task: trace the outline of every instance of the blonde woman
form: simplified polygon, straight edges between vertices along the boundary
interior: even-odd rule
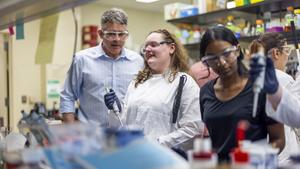
[[[132,81],[128,89],[124,102],[124,108],[121,114],[121,118],[125,126],[130,129],[142,129],[146,137],[152,140],[156,140],[160,143],[169,147],[176,147],[187,141],[203,131],[203,125],[201,121],[199,102],[199,88],[193,78],[186,73],[188,70],[187,61],[188,57],[183,47],[178,41],[174,35],[163,29],[151,32],[147,37],[143,49],[145,64],[144,69],[138,73],[136,80]],[[182,91],[180,105],[178,109],[178,116],[172,114],[175,99],[178,92],[178,88],[180,77],[184,77],[184,85]],[[113,91],[112,91],[105,96],[105,101],[108,108],[112,110],[115,102],[119,102],[117,97]]]

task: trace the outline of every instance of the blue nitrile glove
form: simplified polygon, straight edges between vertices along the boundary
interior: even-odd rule
[[[118,109],[119,112],[123,111],[122,110],[121,104],[113,89],[109,89],[111,90],[106,94],[104,96],[104,101],[107,108],[111,110],[114,110],[114,103],[116,102]]]
[[[277,79],[273,62],[271,58],[270,57],[266,57],[266,63],[265,74],[265,78],[263,90],[267,93],[269,94],[273,94],[278,90],[279,84],[279,83]],[[250,72],[249,70],[250,77],[249,77],[252,82],[254,82],[257,78],[259,75],[259,74],[263,69],[263,65],[259,63],[258,62],[258,58],[256,57],[252,57],[250,63]]]
[[[188,160],[187,153],[183,150],[181,148],[177,148],[173,147],[171,149],[180,156],[186,160]]]

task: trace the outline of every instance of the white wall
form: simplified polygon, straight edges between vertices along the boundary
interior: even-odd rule
[[[69,10],[64,12],[60,13],[56,34],[53,56],[53,63],[47,65],[45,73],[40,65],[35,65],[35,53],[37,49],[40,29],[40,20],[36,20],[31,22],[25,23],[24,27],[25,39],[23,40],[16,40],[13,36],[11,52],[11,96],[11,123],[14,131],[16,130],[16,126],[21,116],[20,111],[24,110],[28,112],[34,107],[29,101],[25,104],[21,104],[21,96],[24,95],[28,97],[32,102],[41,101],[46,101],[48,108],[51,108],[53,101],[59,101],[59,99],[45,99],[46,93],[46,80],[59,80],[61,86],[63,85],[66,74],[71,62],[73,54],[74,38],[75,31],[73,18],[71,10]],[[149,32],[161,28],[166,28],[172,31],[176,28],[163,20],[163,13],[155,13],[125,8],[124,9],[129,15],[129,31],[131,36],[128,40],[131,42],[127,44],[129,48],[139,50],[140,46]],[[79,26],[78,45],[77,50],[80,50],[81,42],[81,29],[82,25],[100,25],[100,17],[105,10],[112,8],[112,6],[104,6],[97,4],[89,4],[76,9],[79,21]]]
[[[167,23],[164,19],[164,14],[162,13],[156,13],[152,12],[133,9],[126,8],[122,8],[128,15],[128,28],[130,35],[130,37],[127,42],[127,47],[134,50],[139,51],[139,49],[141,45],[144,41],[149,32],[158,29],[164,28],[173,31],[175,30],[175,26],[172,25]],[[88,4],[84,6],[82,6],[82,25],[100,25],[101,16],[105,10],[115,7],[119,7],[117,6],[106,6],[95,3],[91,3],[93,4]]]
[[[59,20],[57,27],[55,42],[53,56],[53,60],[52,64],[47,65],[47,80],[59,80],[61,86],[63,86],[64,80],[72,60],[73,54],[75,35],[75,31],[74,22],[71,10],[70,10],[60,13]],[[81,19],[80,15],[81,11],[80,9],[76,9],[76,13],[77,17],[79,20],[78,33],[77,37],[78,37],[77,47],[77,51],[81,49]],[[52,108],[53,104],[53,101],[59,102],[59,99],[53,99],[47,98],[46,102],[48,108]]]
[[[11,83],[10,85],[11,89],[11,99],[12,103],[11,110],[11,124],[13,124],[13,129],[16,130],[16,125],[21,116],[20,110],[30,111],[31,105],[27,103],[28,104],[21,104],[21,96],[25,95],[29,97],[33,100],[36,101],[40,100],[40,87],[41,89],[40,80],[41,75],[40,72],[40,66],[35,64],[34,58],[36,50],[38,39],[39,25],[41,21],[37,20],[32,22],[26,23],[24,26],[24,32],[25,40],[16,40],[15,37],[13,38],[11,52],[11,63],[12,67],[11,72]]]
[[[48,64],[44,74],[41,70],[41,65],[35,65],[35,54],[37,49],[40,29],[40,20],[29,22],[24,24],[24,31],[25,40],[16,40],[13,36],[11,59],[12,57],[11,81],[12,79],[11,87],[12,91],[11,95],[12,109],[11,123],[13,127],[13,130],[16,130],[16,126],[21,116],[20,111],[24,110],[28,113],[33,107],[33,103],[39,101],[47,101],[48,107],[52,107],[52,100],[44,100],[44,96],[46,95],[46,81],[49,79],[59,80],[62,84],[71,61],[73,53],[74,36],[75,30],[71,11],[70,10],[60,13],[57,28],[53,56],[53,64]],[[31,102],[24,104],[21,103],[21,96],[23,95],[27,96]],[[76,11],[80,13],[80,10]]]

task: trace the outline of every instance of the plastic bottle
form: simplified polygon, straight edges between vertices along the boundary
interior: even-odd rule
[[[286,32],[291,31],[291,21],[294,21],[295,16],[294,13],[294,8],[292,6],[288,6],[290,7],[287,7],[287,12],[285,16],[285,20],[284,31]]]
[[[267,11],[269,12],[264,12],[263,16],[265,28],[265,32],[269,32],[270,31],[272,27],[271,22],[272,18],[270,17],[272,16],[271,12]]]
[[[194,140],[194,152],[193,150],[191,169],[212,169],[216,167],[217,163],[217,159],[216,154],[212,153],[212,149],[211,142],[209,138],[207,138],[203,139],[199,137]]]
[[[236,6],[236,7],[243,6],[244,6],[244,0],[235,0]]]
[[[294,10],[295,16],[295,23],[296,29],[300,29],[300,9],[296,9]]]
[[[235,149],[232,155],[232,160],[231,169],[256,169],[251,165],[249,155],[248,153],[243,151],[239,148]]]
[[[249,153],[245,151],[242,149],[242,145],[245,139],[245,132],[247,128],[248,124],[246,121],[239,121],[239,122],[237,125],[236,137],[237,141],[238,144],[236,148],[234,148],[232,154],[231,158],[232,157],[231,169],[256,169],[251,165],[250,160]]]
[[[231,30],[234,31],[235,31],[235,26],[233,22],[234,17],[232,15],[228,15],[230,16],[227,16],[227,20],[226,27]]]
[[[265,32],[263,22],[263,20],[259,19],[257,19],[256,22],[256,30],[255,34],[258,35],[263,34]]]
[[[244,6],[249,5],[250,5],[250,0],[244,0]]]
[[[250,0],[251,5],[252,4],[262,2],[265,0]]]

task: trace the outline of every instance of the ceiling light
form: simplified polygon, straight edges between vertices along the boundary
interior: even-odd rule
[[[145,3],[152,3],[160,0],[136,0],[136,2]]]

